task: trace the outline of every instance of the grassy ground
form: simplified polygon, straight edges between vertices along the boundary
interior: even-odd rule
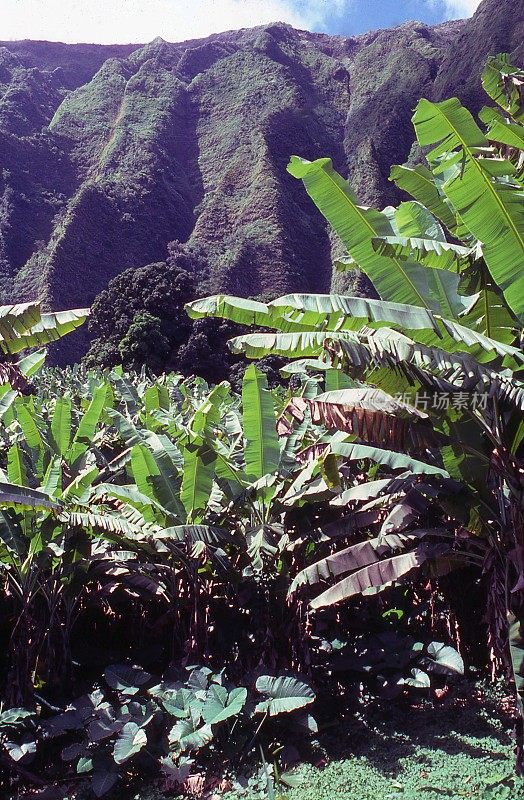
[[[365,714],[322,736],[312,763],[298,767],[295,774],[300,784],[294,788],[279,787],[274,794],[291,800],[388,800],[395,798],[406,800],[440,800],[444,798],[505,798],[512,800],[524,797],[524,784],[513,776],[513,743],[510,735],[511,721],[503,697],[497,697],[464,683],[452,696],[430,708],[427,704],[401,707],[385,703],[368,708]],[[258,787],[254,781],[243,791],[238,789],[226,795],[227,800],[257,800],[268,795],[259,778]]]

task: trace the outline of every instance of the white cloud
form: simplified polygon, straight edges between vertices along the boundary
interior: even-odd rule
[[[158,35],[171,42],[206,36],[210,33],[279,21],[286,22],[296,27],[323,29],[329,17],[340,12],[346,6],[347,0],[237,0],[0,0],[0,39],[38,39],[70,42],[129,43],[149,41]]]
[[[475,11],[480,4],[481,0],[442,0],[444,7],[446,19],[456,19],[470,17]]]

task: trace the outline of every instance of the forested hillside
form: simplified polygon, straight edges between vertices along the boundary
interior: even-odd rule
[[[111,278],[125,269],[164,260],[171,240],[185,243],[208,264],[212,290],[225,290],[246,296],[328,290],[331,279],[331,246],[326,227],[284,167],[294,152],[308,158],[330,155],[337,169],[351,179],[363,202],[380,206],[399,200],[398,190],[387,180],[390,166],[408,159],[412,140],[410,117],[418,97],[464,96],[474,111],[479,71],[487,53],[505,49],[522,61],[524,12],[520,0],[485,0],[472,20],[449,23],[432,28],[415,22],[351,39],[310,33],[279,24],[215,35],[199,41],[171,44],[158,39],[144,46],[64,45],[29,41],[0,43],[0,281],[2,300],[41,299],[48,308],[88,306]],[[87,333],[67,341],[67,358],[77,357],[85,347]]]

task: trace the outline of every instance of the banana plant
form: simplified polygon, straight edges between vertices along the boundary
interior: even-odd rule
[[[288,295],[266,304],[220,295],[189,303],[191,317],[216,316],[269,329],[231,340],[231,349],[255,359],[271,353],[298,359],[290,372],[308,373],[329,368],[340,368],[355,382],[353,387],[320,395],[310,406],[311,416],[333,432],[326,444],[343,472],[357,461],[372,464],[382,489],[373,499],[356,496],[350,503],[351,515],[373,512],[373,502],[387,513],[373,539],[324,557],[298,574],[291,589],[351,573],[312,601],[315,608],[330,605],[355,594],[384,588],[425,566],[440,572],[469,557],[481,565],[487,578],[492,620],[491,644],[505,652],[507,638],[500,612],[508,614],[512,661],[521,708],[524,692],[521,598],[524,587],[524,385],[523,380],[524,264],[523,115],[518,88],[522,73],[501,56],[490,59],[483,76],[484,88],[502,110],[484,109],[480,115],[487,128],[483,130],[456,98],[438,103],[421,100],[412,116],[418,143],[429,151],[427,167],[393,167],[391,178],[415,199],[381,211],[362,207],[346,180],[335,172],[329,158],[311,162],[293,156],[287,170],[299,180],[346,247],[349,256],[337,263],[339,269],[360,268],[372,282],[380,299],[327,295]],[[424,482],[440,479],[461,482],[466,492],[460,513],[449,513],[449,496],[432,528],[412,528],[418,518],[409,491],[399,507],[390,498],[400,468],[410,481],[422,474]],[[409,522],[390,529],[389,513]],[[302,405],[295,403],[290,415],[300,419]],[[517,769],[523,768],[521,736]]]

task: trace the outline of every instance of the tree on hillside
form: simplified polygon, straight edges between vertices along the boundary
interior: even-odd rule
[[[89,328],[95,338],[85,359],[86,364],[94,366],[111,367],[121,363],[128,368],[139,368],[144,364],[156,372],[176,367],[178,349],[186,344],[191,333],[193,325],[183,310],[184,303],[194,298],[198,288],[205,276],[206,268],[205,262],[199,254],[191,252],[177,242],[172,242],[168,248],[168,256],[165,262],[158,262],[139,268],[129,268],[111,280],[105,290],[100,293],[93,304]]]
[[[226,343],[239,329],[232,322],[217,320],[190,320],[183,305],[207,290],[208,267],[206,259],[199,253],[178,242],[169,244],[167,261],[126,270],[111,280],[105,290],[98,295],[92,307],[89,328],[95,338],[83,362],[89,367],[98,366],[109,369],[121,363],[125,368],[138,370],[144,365],[155,373],[174,371],[188,376],[196,374],[212,384],[227,380],[238,389],[241,385],[246,363],[245,358],[230,354]],[[284,362],[269,356],[260,363],[260,368],[267,373],[270,387],[279,382],[278,368]],[[275,299],[271,295],[261,300]]]

